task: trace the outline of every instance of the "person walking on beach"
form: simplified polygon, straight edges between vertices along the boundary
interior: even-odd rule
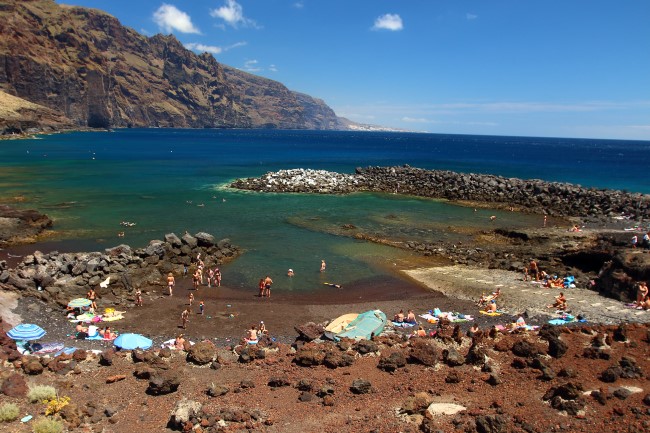
[[[175,283],[175,279],[172,272],[169,272],[168,276],[167,277],[167,283],[169,292],[169,296],[172,296]]]
[[[214,279],[214,272],[212,269],[208,269],[207,282],[208,287],[210,288]],[[216,287],[216,284],[215,285]]]
[[[221,285],[222,276],[221,272],[219,268],[216,268],[214,271],[214,275],[215,285],[216,287],[220,287]]]
[[[198,290],[199,286],[200,278],[200,274],[198,268],[194,273],[192,277],[192,281],[194,290]]]
[[[199,314],[202,315],[204,314],[204,305],[205,305],[203,301],[200,301],[199,306]]]
[[[321,263],[320,272],[324,272],[326,269],[326,264],[325,260],[321,260]]]
[[[273,280],[267,275],[264,280],[264,289],[263,296],[265,296],[270,298],[271,294],[271,287],[273,283]]]
[[[186,329],[187,323],[189,322],[189,318],[190,312],[188,308],[186,308],[181,314],[182,328],[185,329]]]
[[[94,289],[93,288],[89,288],[91,289],[87,292],[87,299],[91,301],[91,305],[90,307],[93,311],[93,312],[97,310],[96,300],[97,296],[97,295]]]
[[[142,293],[140,289],[137,289],[135,293],[136,299],[136,306],[143,306],[143,302]]]
[[[637,235],[634,235],[631,240],[631,242],[632,248],[636,248],[638,242],[638,238]]]
[[[194,299],[194,295],[191,291],[188,296],[189,304],[189,306],[192,306]]]

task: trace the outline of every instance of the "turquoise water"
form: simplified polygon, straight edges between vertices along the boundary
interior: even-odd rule
[[[464,235],[448,227],[480,224],[494,211],[474,211],[428,199],[377,194],[355,194],[347,196],[326,196],[295,194],[264,194],[231,190],[224,187],[234,178],[256,176],[269,171],[297,167],[352,172],[356,166],[409,164],[413,166],[572,182],[586,186],[607,187],[650,193],[650,181],[644,172],[650,164],[650,143],[635,141],[606,141],[418,134],[235,130],[173,130],[153,129],[54,135],[35,140],[0,141],[0,201],[37,209],[55,218],[57,249],[99,250],[125,242],[137,248],[172,231],[176,233],[206,231],[242,247],[246,254],[224,268],[224,279],[236,287],[253,288],[262,275],[282,276],[289,267],[296,271],[296,278],[276,280],[277,290],[309,291],[327,281],[343,284],[390,273],[397,267],[414,259],[406,251],[355,240],[342,226],[349,223],[364,233],[400,240],[461,241]],[[538,218],[507,212],[496,212],[498,224],[509,227],[539,223]],[[321,258],[329,262],[325,276],[318,272]],[[120,221],[136,222],[135,227],[123,228]],[[122,229],[127,233],[123,240],[116,235]]]

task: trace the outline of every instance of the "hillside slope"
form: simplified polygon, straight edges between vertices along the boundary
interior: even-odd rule
[[[121,25],[117,19],[99,10],[58,5],[51,0],[0,0],[0,90],[61,112],[79,126],[102,127],[176,127],[318,129],[346,129],[337,116],[323,101],[290,91],[281,83],[223,66],[210,54],[197,55],[186,48],[172,35],[147,37]]]

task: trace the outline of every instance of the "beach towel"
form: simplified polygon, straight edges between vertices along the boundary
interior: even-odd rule
[[[62,354],[70,355],[76,351],[78,349],[75,347],[65,347],[63,348],[55,353],[54,352],[54,357],[58,356]]]
[[[161,343],[161,348],[169,348],[173,350],[176,350],[175,343],[175,339],[170,339]],[[195,343],[191,341],[189,341],[190,346],[191,345],[194,345]]]
[[[64,348],[64,343],[48,343],[40,344],[36,343],[31,347],[36,350],[32,353],[35,355],[42,355],[56,352]]]
[[[429,313],[425,313],[418,316],[424,319],[428,322],[431,323],[435,323],[437,322],[437,318],[431,314]]]
[[[416,325],[415,323],[403,322],[398,322],[392,321],[392,324],[396,327],[412,327]]]
[[[120,313],[119,315],[107,316],[103,316],[101,319],[102,322],[110,322],[120,320],[124,318]]]
[[[93,340],[106,341],[110,341],[114,340],[117,336],[117,335],[114,337],[110,339],[105,338],[99,334],[97,334],[91,337],[90,336],[85,339],[88,340]]]
[[[480,311],[480,313],[485,315],[492,316],[499,316],[503,313],[496,311],[498,312],[494,312]]]

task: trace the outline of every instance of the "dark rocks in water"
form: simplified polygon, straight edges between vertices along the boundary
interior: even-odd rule
[[[17,209],[6,205],[0,205],[0,246],[6,246],[21,243],[35,242],[37,236],[47,229],[52,227],[53,222],[49,217],[34,210]]]
[[[166,287],[166,276],[169,272],[181,276],[185,266],[191,264],[198,254],[205,258],[206,266],[220,265],[237,257],[240,253],[240,249],[232,245],[227,238],[215,243],[212,235],[203,232],[197,234],[198,238],[188,234],[183,235],[182,240],[172,233],[165,235],[165,241],[152,240],[146,248],[134,250],[123,244],[107,249],[103,252],[77,253],[63,253],[53,252],[46,255],[38,251],[26,257],[13,269],[8,269],[0,272],[0,289],[19,291],[24,295],[37,296],[43,300],[65,305],[71,298],[84,297],[89,288],[97,286],[96,291],[100,299],[107,298],[114,305],[119,305],[133,301],[133,289],[151,286]]]
[[[403,166],[399,167],[375,167],[357,168],[354,174],[349,175],[319,170],[294,169],[268,173],[258,178],[239,179],[230,185],[235,188],[275,192],[350,193],[360,191],[386,192],[453,200],[499,203],[506,205],[523,207],[533,212],[555,216],[579,216],[600,214],[610,216],[623,214],[645,219],[650,218],[650,196],[614,190],[587,188],[567,183],[528,180],[470,173],[459,173],[443,170],[426,170]]]

